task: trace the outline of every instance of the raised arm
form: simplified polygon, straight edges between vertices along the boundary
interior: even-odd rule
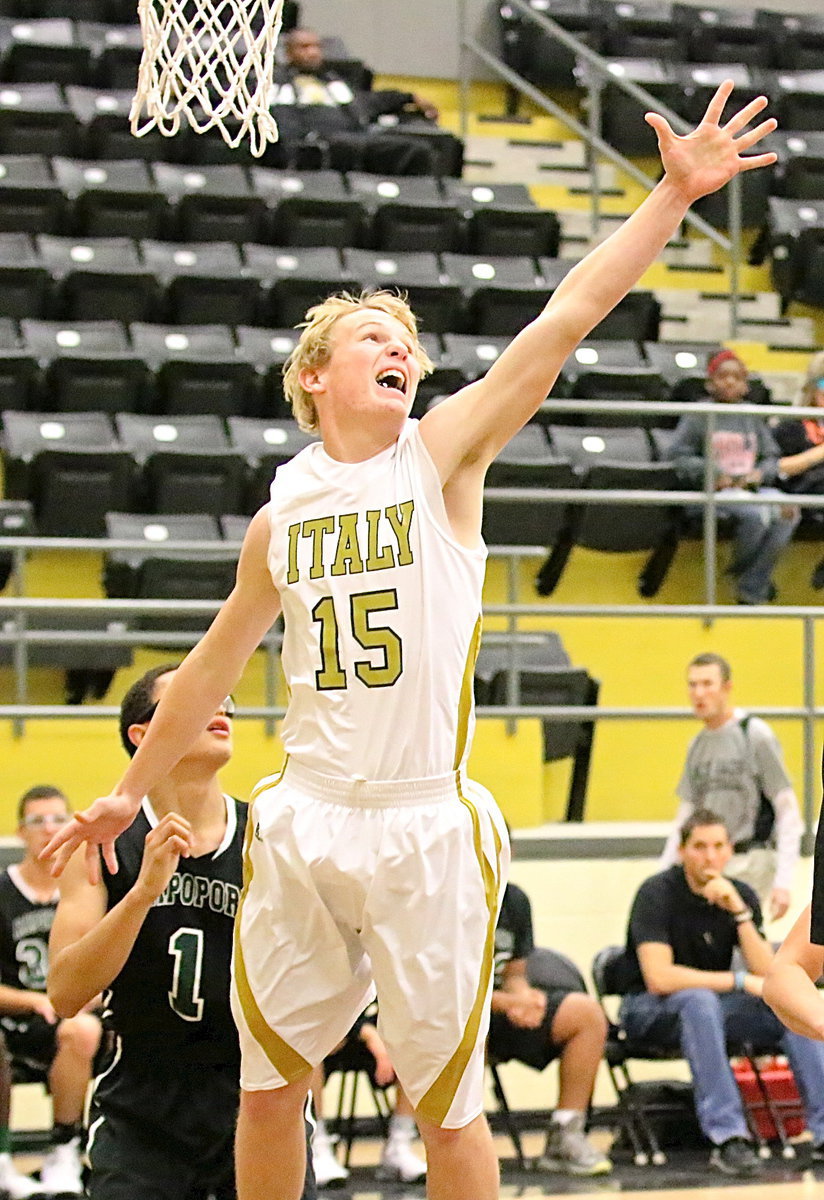
[[[53,873],[59,875],[78,846],[85,841],[87,868],[91,882],[99,881],[98,844],[111,871],[117,872],[114,839],[130,825],[143,797],[174,767],[204,728],[220,703],[236,684],[250,656],[281,611],[280,599],[266,565],[269,540],[268,511],[263,507],[252,520],[241,551],[235,587],[204,636],[183,661],[163,695],[146,734],[122,778],[110,795],[97,800],[85,811],[77,813],[46,847],[41,857],[53,859]]]
[[[188,822],[176,814],[166,814],[147,835],[140,873],[133,887],[110,911],[106,911],[106,891],[103,883],[91,884],[87,878],[82,855],[74,854],[61,878],[60,897],[50,937],[48,996],[58,1016],[65,1018],[73,1016],[111,984],[126,963],[145,919],[155,900],[161,895],[177,867],[181,854],[187,854],[190,846],[191,830]]]
[[[540,315],[516,337],[481,380],[466,387],[425,415],[420,429],[445,485],[462,467],[486,466],[545,399],[566,358],[585,335],[613,308],[650,266],[679,227],[691,202],[720,188],[740,172],[772,163],[776,156],[772,153],[745,157],[744,153],[777,126],[772,118],[745,132],[747,124],[768,105],[765,97],[756,98],[721,127],[720,118],[734,85],[728,80],[719,87],[698,127],[685,137],[676,135],[662,116],[650,112],[645,119],[656,130],[665,173],[659,184],[621,227],[573,268],[556,290]]]

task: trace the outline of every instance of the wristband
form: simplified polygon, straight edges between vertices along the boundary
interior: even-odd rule
[[[733,972],[733,977],[734,981],[733,990],[739,992],[743,992],[745,989],[746,972],[742,970]]]
[[[738,913],[733,914],[734,922],[739,925],[753,920],[753,911],[748,907]]]

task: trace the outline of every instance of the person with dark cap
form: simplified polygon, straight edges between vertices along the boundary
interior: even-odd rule
[[[755,415],[735,411],[735,406],[746,399],[749,389],[748,368],[733,350],[723,349],[710,358],[707,367],[707,390],[709,400],[730,406],[730,413],[717,415],[711,439],[715,490],[719,495],[716,513],[733,524],[734,552],[730,572],[736,579],[736,597],[739,604],[755,605],[769,602],[777,596],[772,574],[781,551],[791,538],[800,516],[797,506],[789,504],[765,504],[729,505],[723,502],[727,498],[752,493],[765,497],[783,495],[778,488],[780,451],[764,419]],[[682,483],[688,487],[702,487],[705,476],[705,421],[702,415],[685,414],[678,422],[670,452]]]

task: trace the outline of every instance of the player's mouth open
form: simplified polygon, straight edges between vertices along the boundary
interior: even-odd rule
[[[227,736],[231,733],[231,726],[229,720],[225,717],[220,716],[213,719],[207,727],[207,732],[216,733]]]
[[[401,372],[392,369],[388,369],[379,373],[376,380],[379,386],[388,389],[394,389],[399,391],[405,395],[407,386],[405,377]]]

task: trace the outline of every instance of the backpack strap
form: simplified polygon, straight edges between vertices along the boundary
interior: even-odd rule
[[[759,805],[755,820],[752,838],[742,842],[736,843],[734,848],[737,853],[743,853],[750,849],[757,847],[764,847],[772,843],[775,821],[775,811],[771,798],[765,794],[756,763],[749,734],[750,714],[746,714],[737,721],[743,732],[748,751],[751,757],[751,764],[754,768],[753,773],[759,787]]]

